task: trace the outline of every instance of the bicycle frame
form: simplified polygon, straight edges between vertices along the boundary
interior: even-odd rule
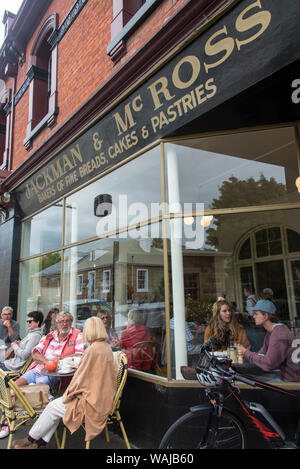
[[[212,388],[208,387],[206,392],[211,404],[206,407],[211,409],[211,419],[208,430],[210,433],[208,443],[213,444],[212,438],[215,438],[218,431],[218,419],[222,414],[225,400],[231,395],[241,410],[247,422],[252,423],[261,436],[269,443],[271,447],[276,448],[283,446],[286,440],[285,433],[263,405],[255,402],[249,402],[242,399],[240,395],[240,391],[234,381],[245,378],[253,383],[253,387],[257,386],[275,392],[294,398],[299,399],[298,396],[277,386],[254,379],[248,376],[236,374],[232,379],[224,379],[221,387]],[[300,417],[299,419],[295,441],[295,443],[298,447],[300,439]],[[192,412],[207,406],[197,406],[190,409]],[[229,393],[225,397],[222,391],[225,390]],[[227,408],[230,413],[232,411]]]

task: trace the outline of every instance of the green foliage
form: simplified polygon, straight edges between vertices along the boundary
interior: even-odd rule
[[[194,321],[200,324],[204,324],[208,322],[212,312],[212,307],[217,298],[210,298],[198,300],[195,300],[187,298],[185,303],[188,308],[189,313],[188,317],[188,321]]]

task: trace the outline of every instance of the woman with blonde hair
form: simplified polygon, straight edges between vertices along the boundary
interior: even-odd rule
[[[215,351],[219,351],[226,350],[232,341],[243,345],[246,349],[250,349],[251,345],[247,337],[244,327],[238,323],[232,311],[229,303],[225,300],[221,300],[216,302],[213,307],[213,315],[205,331],[204,338],[204,343],[212,336],[212,346]]]
[[[104,428],[111,408],[116,390],[116,378],[112,351],[110,346],[107,342],[107,335],[105,327],[101,319],[97,317],[90,317],[85,323],[83,331],[83,341],[89,344],[70,383],[63,396],[52,401],[48,404],[39,418],[32,427],[27,438],[20,440],[15,440],[13,444],[14,449],[37,449],[45,447],[53,435],[61,419],[66,427],[73,433],[79,428],[84,421],[86,434],[84,439],[88,441],[96,437]]]

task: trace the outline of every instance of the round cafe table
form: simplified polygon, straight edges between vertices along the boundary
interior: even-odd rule
[[[77,369],[78,368],[74,368],[71,372],[66,373],[62,373],[58,370],[53,371],[49,371],[45,368],[41,369],[41,374],[49,377],[49,381],[51,392],[55,397],[57,397],[66,389],[69,384],[71,379],[75,373]],[[57,385],[51,386],[51,377],[58,377],[60,378],[58,386]]]
[[[49,371],[45,368],[44,367],[41,371],[41,374],[45,376],[54,377],[64,377],[73,376],[77,368],[76,369],[74,368],[71,372],[65,373],[63,373],[58,370],[53,371]]]

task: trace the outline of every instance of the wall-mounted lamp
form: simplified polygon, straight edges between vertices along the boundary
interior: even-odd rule
[[[109,194],[103,194],[96,196],[94,200],[94,215],[98,217],[104,217],[111,214],[112,212],[112,196]]]
[[[2,194],[1,197],[1,202],[2,204],[6,204],[10,203],[11,199],[11,197],[10,193],[6,192]]]

